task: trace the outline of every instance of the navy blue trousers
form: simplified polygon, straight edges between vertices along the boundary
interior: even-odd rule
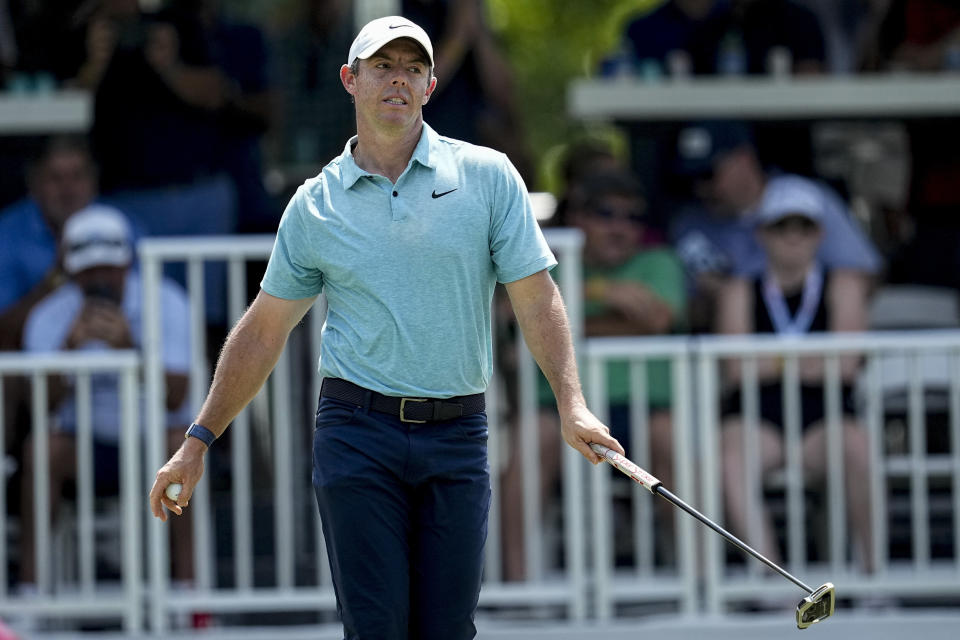
[[[403,423],[398,418],[325,397],[320,399],[313,445],[313,478],[345,640],[465,640],[475,637],[474,614],[478,602],[491,494],[487,449],[487,421],[484,413],[437,423],[417,424]]]

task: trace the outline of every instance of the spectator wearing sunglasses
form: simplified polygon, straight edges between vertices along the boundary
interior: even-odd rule
[[[785,181],[768,185],[755,220],[757,240],[767,259],[763,273],[751,278],[732,278],[723,285],[718,301],[717,332],[723,334],[761,334],[799,335],[820,332],[862,331],[866,329],[867,293],[863,278],[853,270],[827,267],[818,256],[827,230],[819,192],[811,183],[800,187]],[[840,359],[844,468],[849,524],[862,566],[867,567],[871,557],[867,439],[865,430],[855,419],[851,389],[861,363],[855,354]],[[740,403],[741,370],[738,358],[723,363],[728,392],[724,400],[721,442],[725,505],[732,532],[748,538],[748,498],[745,494],[744,420]],[[824,384],[824,358],[811,355],[798,360],[802,457],[805,473],[822,480],[826,472]],[[768,473],[784,464],[783,357],[764,357],[757,360],[759,410],[758,445],[760,474]],[[779,562],[780,556],[769,514],[762,510],[762,540],[750,542],[768,557]]]
[[[754,231],[761,204],[769,190],[785,193],[796,192],[816,203],[821,231],[816,257],[827,268],[848,270],[861,276],[867,285],[882,268],[881,257],[871,241],[859,226],[846,203],[825,185],[802,176],[765,170],[758,156],[751,131],[745,124],[734,121],[707,121],[680,128],[676,141],[674,170],[682,179],[683,191],[690,199],[671,216],[669,237],[687,271],[691,326],[695,330],[708,331],[715,314],[717,295],[724,280],[732,276],[750,278],[762,273],[769,257]]]
[[[606,168],[586,176],[570,194],[565,222],[584,233],[583,262],[584,330],[587,337],[612,336],[647,336],[668,334],[684,328],[686,304],[683,269],[672,248],[664,244],[650,244],[648,230],[648,202],[637,177],[623,168]],[[647,362],[645,393],[648,405],[640,409],[646,413],[648,448],[634,441],[626,449],[650,451],[648,462],[636,457],[669,487],[671,483],[671,370],[667,361],[653,360]],[[507,465],[503,480],[504,572],[508,581],[524,578],[522,498],[522,465],[513,461]],[[561,475],[560,418],[545,379],[540,380],[540,475],[544,501],[551,499]],[[618,442],[627,443],[631,436],[631,388],[638,384],[626,359],[610,363],[606,372],[609,425]],[[669,524],[673,520],[664,520],[656,541],[662,562],[670,562]],[[512,434],[519,439],[519,428]],[[517,455],[521,448],[511,447]]]
[[[627,170],[611,170],[590,176],[584,183],[580,201],[575,200],[568,214],[571,224],[584,231],[583,265],[585,333],[588,337],[601,336],[648,336],[669,334],[686,329],[686,292],[684,287],[683,268],[672,247],[651,240],[647,200],[637,179]],[[667,361],[648,361],[646,391],[649,413],[651,471],[669,486],[672,476],[670,465],[670,432],[671,374]],[[628,442],[630,390],[632,383],[627,361],[610,364],[607,371],[608,395],[611,412],[610,427],[624,442]]]

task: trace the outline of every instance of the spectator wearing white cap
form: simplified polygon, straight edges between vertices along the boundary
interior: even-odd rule
[[[134,255],[130,222],[118,209],[94,203],[71,215],[64,224],[60,245],[66,281],[37,303],[26,319],[22,349],[31,353],[67,351],[95,352],[118,349],[139,349],[142,345],[142,289],[139,275],[132,267]],[[163,359],[166,374],[168,434],[172,449],[178,447],[191,416],[186,402],[190,355],[189,310],[187,296],[178,283],[164,279],[160,294]],[[96,495],[113,496],[118,490],[118,445],[121,426],[118,379],[115,374],[96,374],[91,377],[91,411]],[[55,517],[65,482],[76,477],[76,448],[77,406],[71,377],[53,377],[50,385],[52,430],[49,435],[51,515]],[[20,577],[21,584],[36,583],[33,530],[33,437],[28,437],[23,449],[25,470],[22,487],[22,545]],[[175,578],[184,580],[192,578],[191,553],[173,553]],[[189,543],[190,536],[177,536],[179,544]]]
[[[754,278],[733,278],[725,283],[718,298],[717,332],[723,334],[771,333],[781,335],[801,335],[820,332],[853,332],[866,330],[867,297],[862,278],[853,271],[826,268],[817,256],[824,233],[824,215],[818,191],[808,185],[784,187],[774,184],[767,188],[755,218],[756,237],[766,256],[766,271]],[[868,445],[865,429],[856,421],[851,389],[860,364],[856,354],[840,360],[841,376],[843,452],[848,516],[861,567],[869,568],[872,541],[869,516]],[[724,364],[727,385],[721,435],[725,505],[731,528],[738,536],[748,536],[748,498],[745,494],[744,431],[740,394],[741,372],[740,361],[732,359]],[[800,422],[802,430],[802,457],[804,469],[810,476],[821,480],[826,472],[824,382],[824,358],[813,356],[799,359]],[[784,464],[783,358],[777,357],[758,358],[759,410],[759,469],[762,476]],[[780,554],[768,513],[764,509],[762,539],[754,542],[761,552],[778,562]]]
[[[735,121],[702,121],[682,128],[676,137],[675,171],[684,178],[695,201],[677,211],[670,222],[669,237],[687,271],[692,305],[691,322],[695,329],[705,329],[708,321],[713,318],[718,290],[723,279],[731,276],[751,278],[765,271],[768,255],[754,231],[757,216],[768,189],[779,193],[802,192],[820,217],[821,234],[816,256],[828,269],[843,269],[859,274],[867,286],[883,267],[882,258],[869,238],[860,227],[846,203],[824,184],[803,176],[766,170],[758,157],[751,130],[746,124]]]

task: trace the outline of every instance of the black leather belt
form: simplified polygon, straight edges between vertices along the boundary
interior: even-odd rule
[[[364,407],[366,394],[370,394],[370,409],[398,417],[402,422],[413,423],[422,423],[448,420],[481,412],[485,409],[485,397],[483,393],[442,399],[388,396],[364,388],[346,380],[335,378],[323,378],[320,395]]]

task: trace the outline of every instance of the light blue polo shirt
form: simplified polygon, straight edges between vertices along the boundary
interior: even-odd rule
[[[357,138],[349,140],[343,153],[297,190],[282,217],[273,251],[261,285],[268,294],[285,299],[302,299],[326,292],[329,313],[323,330],[319,370],[322,376],[343,378],[374,391],[396,396],[446,397],[484,392],[492,371],[491,304],[496,282],[513,282],[557,264],[533,215],[529,197],[518,173],[503,153],[440,136],[425,124],[409,164],[394,186],[387,177],[369,174],[358,167],[350,151]]]

